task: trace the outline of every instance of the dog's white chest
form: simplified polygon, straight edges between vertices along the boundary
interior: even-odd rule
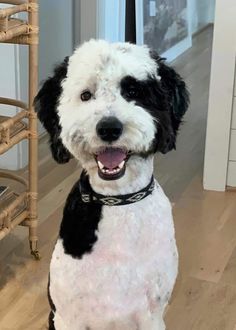
[[[152,194],[140,202],[124,206],[112,207],[104,206],[97,234],[98,239],[93,249],[92,253],[84,255],[82,259],[75,259],[65,253],[60,239],[57,243],[52,258],[50,272],[50,291],[54,302],[57,307],[55,322],[62,322],[60,315],[63,315],[63,320],[73,328],[73,324],[89,325],[98,324],[105,320],[124,319],[126,315],[135,315],[145,311],[152,312],[159,308],[163,310],[172,291],[177,272],[177,252],[175,242],[174,231],[170,204],[160,187],[157,187]]]

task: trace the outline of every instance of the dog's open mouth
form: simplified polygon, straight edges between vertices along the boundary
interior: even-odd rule
[[[124,149],[108,147],[102,150],[95,155],[95,157],[98,167],[98,173],[101,178],[105,180],[116,180],[120,178],[124,175],[126,168],[126,163],[128,159],[128,152]]]

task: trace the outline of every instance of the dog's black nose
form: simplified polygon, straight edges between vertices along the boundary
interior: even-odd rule
[[[103,141],[110,142],[118,140],[121,135],[123,130],[123,126],[121,122],[115,117],[103,117],[98,123],[96,127],[97,134]]]

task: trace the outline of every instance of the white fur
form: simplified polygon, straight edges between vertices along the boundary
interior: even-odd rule
[[[98,330],[137,330],[160,330],[165,329],[163,321],[163,313],[173,288],[177,273],[177,251],[174,236],[174,231],[170,204],[161,187],[157,185],[153,194],[141,201],[130,205],[114,207],[103,206],[103,211],[97,234],[98,239],[91,254],[85,254],[81,261],[65,254],[60,238],[57,243],[52,258],[50,270],[50,291],[57,309],[55,316],[55,325],[57,330],[86,330],[86,326]]]

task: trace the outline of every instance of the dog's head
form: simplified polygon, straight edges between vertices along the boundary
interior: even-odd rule
[[[110,44],[104,41],[91,40],[78,48],[70,58],[66,58],[63,63],[56,68],[53,75],[44,83],[35,100],[35,106],[39,118],[50,135],[51,150],[54,158],[60,163],[65,163],[73,156],[79,160],[84,168],[92,175],[96,175],[105,180],[114,180],[122,177],[129,169],[133,161],[150,156],[156,152],[166,153],[175,147],[177,132],[183,116],[188,106],[189,99],[185,84],[179,75],[171,68],[166,65],[163,59],[146,47],[123,43]]]

